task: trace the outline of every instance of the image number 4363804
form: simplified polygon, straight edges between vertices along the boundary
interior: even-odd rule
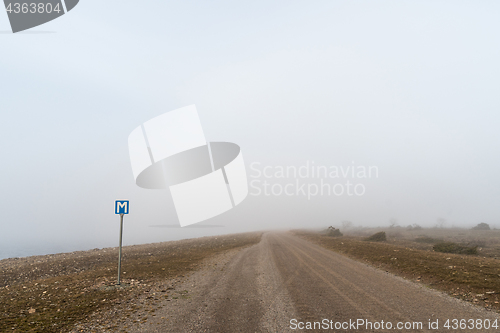
[[[79,0],[23,0],[4,0],[5,8],[9,18],[10,23],[13,33],[29,29],[40,25],[55,19],[63,15],[71,10],[78,4]]]

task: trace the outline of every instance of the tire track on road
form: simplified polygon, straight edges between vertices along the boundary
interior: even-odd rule
[[[233,251],[213,259],[199,271],[195,272],[181,285],[176,288],[176,293],[182,293],[184,289],[188,291],[187,298],[164,300],[153,319],[135,328],[131,332],[215,332],[219,333],[246,332],[324,332],[329,330],[308,330],[292,329],[292,320],[307,322],[320,322],[324,319],[334,322],[346,322],[361,319],[373,322],[423,322],[422,329],[401,330],[367,329],[332,329],[339,332],[429,332],[427,325],[429,319],[434,320],[439,319],[441,327],[431,332],[453,332],[442,327],[444,319],[500,319],[497,313],[493,313],[374,268],[308,242],[289,233],[268,232],[263,235],[260,243],[237,251]],[[488,332],[484,330],[467,330],[467,332]]]
[[[318,266],[322,268],[325,272],[343,283],[347,285],[351,288],[363,294],[364,296],[369,298],[380,306],[398,316],[403,320],[410,319],[404,317],[400,312],[393,308],[388,306],[375,297],[368,293],[363,289],[359,287],[348,279],[337,273],[317,260],[312,256],[307,254],[304,250],[300,249],[300,247],[295,244],[295,249],[308,259],[313,262]],[[314,270],[317,275],[321,275],[321,278],[327,283],[331,284],[330,280],[329,280],[317,270]],[[307,248],[314,250],[316,253],[324,256],[325,254],[317,249],[310,247]],[[298,240],[294,239],[292,240],[295,242]],[[290,250],[293,251],[293,249]]]

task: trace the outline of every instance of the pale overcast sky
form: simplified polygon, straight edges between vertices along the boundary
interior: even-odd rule
[[[500,45],[498,41],[500,6],[498,1],[232,1],[154,1],[148,2],[82,0],[69,14],[23,33],[11,34],[6,12],[0,12],[1,165],[0,220],[0,256],[112,246],[117,244],[119,219],[113,213],[114,199],[131,199],[131,214],[125,218],[125,245],[265,228],[319,227],[350,220],[362,226],[386,225],[394,217],[404,226],[415,223],[432,227],[438,218],[445,218],[449,226],[472,226],[482,221],[500,227],[500,158],[498,151],[500,144]],[[367,189],[363,196],[258,196],[250,195],[239,207],[201,224],[225,227],[187,228],[150,227],[179,224],[169,191],[144,190],[135,186],[126,146],[129,133],[142,123],[165,112],[195,103],[207,138],[212,141],[230,141],[241,146],[250,182],[255,174],[249,166],[300,166],[313,161],[316,166],[377,166],[378,177],[355,180]],[[284,185],[297,179],[269,179]]]

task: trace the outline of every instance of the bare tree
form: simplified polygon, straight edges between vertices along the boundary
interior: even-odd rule
[[[446,219],[442,218],[438,218],[437,221],[437,227],[440,228],[444,228],[447,222]]]
[[[351,221],[344,221],[340,222],[342,223],[342,228],[344,229],[348,229],[352,228],[353,224]]]
[[[393,218],[392,217],[389,221],[389,227],[392,228],[397,227],[399,225],[397,219]]]

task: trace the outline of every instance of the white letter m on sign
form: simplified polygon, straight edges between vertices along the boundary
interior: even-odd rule
[[[128,212],[128,202],[117,202],[116,207],[116,214],[118,214],[122,213],[127,214]]]

